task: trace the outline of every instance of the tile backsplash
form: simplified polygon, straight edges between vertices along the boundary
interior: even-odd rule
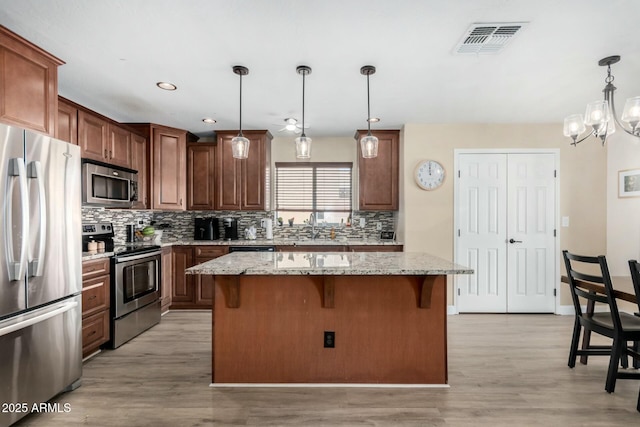
[[[258,240],[265,238],[265,229],[260,226],[260,220],[264,218],[274,218],[273,212],[263,211],[161,211],[94,208],[82,207],[82,222],[110,222],[114,223],[115,243],[124,242],[126,238],[126,225],[135,223],[137,228],[141,228],[155,222],[155,227],[160,228],[165,224],[162,241],[175,241],[187,239],[193,239],[194,217],[214,217],[219,218],[220,236],[223,237],[223,229],[222,218],[231,217],[238,219],[238,235],[240,239],[244,239],[244,230],[252,225],[256,227]],[[381,232],[376,229],[379,222],[383,231],[395,231],[395,222],[394,211],[354,211],[352,215],[352,226],[334,227],[335,239],[367,239],[378,238]],[[294,239],[307,237],[311,236],[311,226],[305,225],[296,225],[290,226],[286,224],[279,227],[274,220],[273,234],[275,239],[290,238]],[[320,225],[316,227],[320,232],[318,238],[330,238],[331,226],[324,226]],[[360,228],[360,218],[365,219],[365,226]]]

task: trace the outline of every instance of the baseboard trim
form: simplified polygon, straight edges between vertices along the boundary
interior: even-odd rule
[[[447,315],[457,315],[458,313],[457,309],[455,305],[450,305],[448,306],[447,307]]]
[[[559,305],[556,311],[557,316],[558,315],[573,315],[575,314],[575,310],[573,305]]]
[[[210,383],[209,387],[214,388],[232,388],[236,387],[249,388],[450,388],[449,384],[390,384],[368,383]]]

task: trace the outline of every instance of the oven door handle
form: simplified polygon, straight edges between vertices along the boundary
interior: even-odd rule
[[[149,258],[157,256],[161,256],[161,251],[154,251],[152,252],[148,252],[139,254],[114,256],[113,259],[115,263],[120,263],[138,260],[146,258]]]

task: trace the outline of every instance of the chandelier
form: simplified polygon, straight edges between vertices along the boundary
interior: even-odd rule
[[[601,66],[607,66],[607,76],[605,80],[606,85],[604,89],[604,100],[591,102],[587,105],[584,120],[582,114],[573,114],[564,119],[563,134],[573,140],[572,145],[576,145],[591,136],[599,137],[604,145],[606,138],[616,131],[616,123],[624,132],[640,138],[640,129],[638,125],[640,121],[640,96],[627,99],[622,113],[621,120],[629,125],[629,129],[622,125],[616,114],[614,102],[614,93],[617,88],[613,85],[614,77],[611,72],[611,65],[620,61],[620,56],[614,55],[601,59],[597,64]],[[591,126],[588,134],[580,139],[581,134],[586,130],[586,126]]]

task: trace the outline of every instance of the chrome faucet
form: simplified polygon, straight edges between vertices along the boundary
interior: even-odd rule
[[[317,222],[314,213],[311,213],[309,219],[309,224],[310,224],[312,228],[311,233],[311,239],[314,240],[320,234],[320,230],[316,231]]]

